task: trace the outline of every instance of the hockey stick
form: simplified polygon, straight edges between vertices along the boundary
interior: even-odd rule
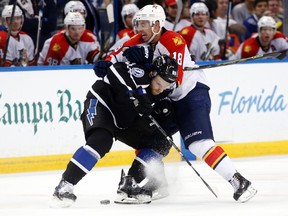
[[[217,64],[203,65],[196,68],[190,67],[185,67],[184,70],[188,71],[200,69],[206,69],[218,67],[231,65],[235,64],[249,61],[259,59],[270,57],[273,57],[278,59],[281,60],[287,56],[288,49],[285,50],[277,52],[268,53],[255,56],[250,57],[237,60],[230,61],[226,62],[222,62]]]
[[[39,10],[38,19],[38,24],[37,35],[36,46],[35,51],[35,55],[37,55],[39,50],[40,37],[42,26],[42,20],[43,14],[43,10],[46,5],[47,4],[43,1],[45,0],[40,0],[38,6]]]
[[[11,33],[11,31],[13,23],[15,11],[17,3],[17,2],[18,1],[14,0],[12,11],[12,13],[10,19],[10,23],[8,29],[8,33],[7,37],[6,44],[4,52],[4,55],[2,61],[2,65],[0,66],[4,66],[6,59],[8,49]]]
[[[43,9],[46,5],[46,3],[42,0],[41,0],[38,5],[39,9],[38,20],[38,26],[37,33],[36,46],[34,54],[35,65],[37,65],[37,63],[39,55],[39,48],[40,38],[42,26]]]
[[[177,14],[175,20],[175,24],[174,22],[173,29],[171,30],[175,31],[176,26],[180,19],[181,13],[182,15],[183,5],[183,1],[181,0],[177,0]]]
[[[109,30],[108,35],[107,32],[101,32],[101,52],[99,58],[100,59],[109,49],[111,45],[111,41],[110,38],[112,34],[113,30],[114,21],[114,8],[112,3],[111,3],[107,5],[106,9],[108,21],[110,29]]]
[[[149,116],[150,119],[157,128],[162,134],[169,142],[177,151],[181,156],[194,171],[206,186],[215,196],[217,199],[217,195],[208,184],[200,175],[190,162],[187,158],[187,156],[186,158],[178,147],[167,134],[164,130],[154,118],[150,115]]]
[[[232,5],[231,0],[228,0],[228,4],[226,18],[225,36],[224,39],[225,43],[224,44],[224,50],[222,56],[223,61],[224,59],[227,60],[226,55],[227,48],[228,44],[227,46],[227,41],[229,30],[229,23],[230,15],[231,7]]]

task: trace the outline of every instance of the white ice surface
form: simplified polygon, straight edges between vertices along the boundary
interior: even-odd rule
[[[152,215],[175,216],[243,216],[268,216],[272,215],[279,216],[288,216],[288,155],[282,156],[245,158],[241,159],[233,159],[235,165],[240,173],[251,181],[254,186],[258,191],[257,195],[247,203],[239,203],[234,201],[232,197],[233,190],[229,183],[228,183],[201,161],[192,161],[193,166],[218,195],[218,199],[209,191],[200,179],[186,162],[172,163],[166,163],[166,173],[169,184],[170,196],[164,199],[152,202],[151,204],[141,205],[121,205],[113,203],[120,178],[120,172],[121,168],[127,171],[128,167],[96,168],[79,182],[74,191],[78,198],[76,202],[72,207],[64,209],[53,209],[49,207],[53,192],[61,177],[62,171],[28,173],[0,175],[0,216],[93,216],[123,216],[127,215],[138,216],[154,216]],[[101,205],[100,201],[104,199],[112,200],[110,205]]]

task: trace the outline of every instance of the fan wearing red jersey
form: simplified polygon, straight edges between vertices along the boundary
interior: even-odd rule
[[[178,64],[178,87],[169,95],[175,110],[175,120],[178,127],[186,148],[199,158],[203,159],[209,166],[231,184],[234,190],[233,198],[237,201],[246,202],[256,194],[257,190],[253,188],[251,182],[242,176],[235,168],[233,163],[222,147],[215,145],[210,117],[211,102],[209,94],[209,89],[205,73],[201,70],[197,70],[197,67],[191,59],[189,51],[185,41],[180,34],[164,29],[165,13],[161,5],[153,5],[147,5],[140,9],[135,16],[135,26],[138,34],[125,43],[122,47],[107,57],[106,60],[114,62],[127,60],[141,64],[147,64],[147,55],[145,47],[150,46],[154,51],[154,58],[160,55],[165,54],[174,58]],[[149,176],[141,181],[136,177],[137,185],[145,185],[149,180]],[[136,176],[139,169],[129,169],[129,175]],[[194,71],[184,71],[184,67],[195,67]],[[138,166],[145,168],[145,164],[141,164],[141,160],[138,160]],[[96,72],[98,67],[93,67]],[[134,168],[136,163],[133,163]]]
[[[252,37],[246,40],[240,45],[235,54],[235,55],[231,56],[230,60],[236,60],[244,58],[248,58],[253,56],[265,54],[273,52],[277,52],[282,51],[288,49],[288,44],[286,36],[283,33],[276,31],[276,23],[274,19],[272,17],[268,16],[262,16],[258,22],[258,34],[253,35]]]
[[[85,30],[85,20],[83,16],[78,12],[69,12],[66,16],[64,20],[65,30],[60,32],[56,34],[51,38],[45,41],[43,48],[39,56],[38,65],[68,65],[81,64],[94,63],[98,59],[100,46],[95,36],[91,33]]]

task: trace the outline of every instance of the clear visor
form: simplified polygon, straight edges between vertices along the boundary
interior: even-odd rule
[[[134,29],[138,30],[141,29],[150,29],[152,27],[149,20],[138,20],[134,19],[133,21],[133,25]]]

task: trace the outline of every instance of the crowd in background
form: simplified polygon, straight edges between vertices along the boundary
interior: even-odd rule
[[[165,9],[166,15],[165,28],[180,33],[188,45],[192,58],[196,61],[223,60],[244,58],[259,54],[283,50],[288,48],[287,39],[283,33],[283,21],[284,13],[282,0],[194,0],[182,0],[182,11],[180,15],[177,0],[141,0],[135,1],[124,0],[116,2],[118,7],[114,8],[115,20],[111,29],[106,14],[106,8],[114,2],[110,0],[84,0],[74,1],[60,0],[29,0],[25,1],[17,0],[17,6],[15,6],[13,24],[10,20],[15,0],[1,0],[0,7],[1,18],[0,25],[0,60],[1,66],[59,65],[78,64],[93,64],[98,60],[104,58],[107,53],[111,52],[137,33],[133,28],[133,17],[137,11],[147,4],[159,4]],[[9,46],[5,47],[8,39]]]

